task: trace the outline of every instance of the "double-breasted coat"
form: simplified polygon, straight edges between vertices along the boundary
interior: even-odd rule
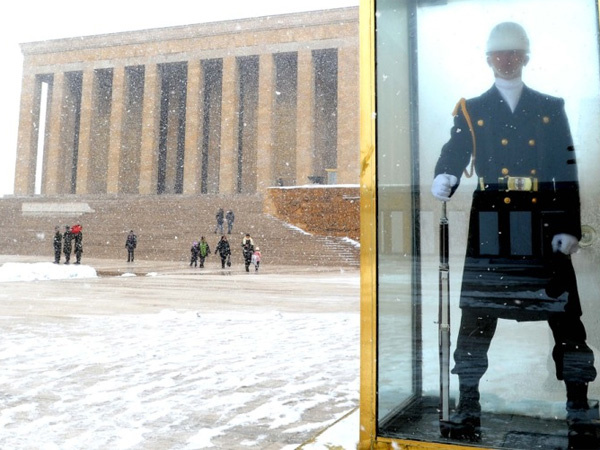
[[[580,316],[581,310],[573,267],[569,256],[553,252],[550,244],[555,234],[566,233],[581,239],[580,202],[576,161],[572,138],[562,99],[543,94],[524,86],[514,113],[494,86],[482,95],[457,105],[450,140],[444,145],[435,169],[435,175],[446,173],[459,178],[471,170],[477,179],[470,213],[468,239],[462,285],[460,307],[478,308],[485,314],[520,320],[546,320],[549,313],[569,311]]]

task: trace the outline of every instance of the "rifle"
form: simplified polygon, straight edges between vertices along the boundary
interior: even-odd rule
[[[449,225],[447,215],[446,201],[442,203],[442,212],[439,225],[440,240],[439,281],[439,299],[438,322],[439,346],[440,386],[440,412],[439,417],[441,434],[446,436],[449,430],[443,424],[449,421],[450,409],[449,403],[450,373],[450,301],[449,278]]]

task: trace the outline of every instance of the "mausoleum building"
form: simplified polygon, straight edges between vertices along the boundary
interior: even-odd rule
[[[358,7],[329,10],[27,43],[21,45],[24,58],[14,195],[18,195],[159,194],[262,194],[271,186],[288,186],[309,184],[357,184],[359,179],[358,58]]]

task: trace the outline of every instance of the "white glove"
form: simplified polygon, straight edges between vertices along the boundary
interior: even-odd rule
[[[566,255],[570,255],[576,253],[579,249],[578,241],[577,238],[569,234],[562,233],[554,236],[552,240],[552,248],[554,252],[560,252]]]
[[[449,201],[451,192],[453,187],[457,184],[458,180],[456,176],[444,173],[436,176],[433,182],[431,190],[432,193],[435,198],[441,201]]]

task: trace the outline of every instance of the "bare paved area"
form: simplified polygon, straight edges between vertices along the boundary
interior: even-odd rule
[[[297,267],[263,267],[259,273],[246,273],[242,265],[223,271],[215,263],[199,270],[177,262],[127,262],[84,259],[83,263],[96,268],[99,278],[52,281],[10,282],[0,283],[0,330],[4,338],[0,353],[0,440],[7,448],[34,449],[189,449],[212,448],[243,449],[291,449],[297,447],[358,406],[359,372],[359,274],[356,270]],[[0,262],[38,262],[37,258],[0,256]]]

